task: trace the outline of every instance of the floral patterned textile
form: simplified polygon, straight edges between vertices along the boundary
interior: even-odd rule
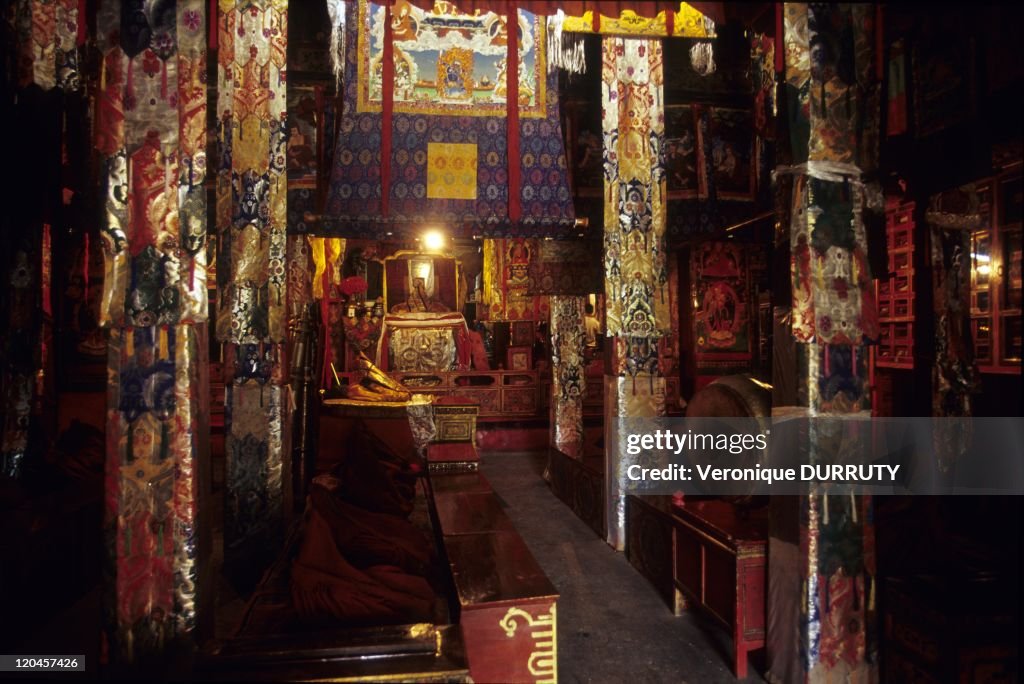
[[[936,334],[936,354],[933,369],[933,416],[971,416],[971,393],[976,390],[977,372],[974,359],[973,338],[970,332],[970,230],[986,225],[981,212],[979,195],[971,185],[932,197],[926,217],[930,228],[931,258]]]
[[[602,41],[602,99],[604,154],[604,198],[605,282],[607,329],[609,336],[658,337],[669,330],[665,236],[665,212],[663,72],[661,41],[604,37]]]
[[[217,178],[218,273],[219,305],[216,336],[223,341],[246,343],[285,340],[286,330],[286,219],[287,201],[286,160],[286,112],[287,0],[221,0],[219,16],[218,87],[217,115],[221,165]]]
[[[867,254],[866,234],[862,218],[864,194],[859,183],[836,182],[800,177],[796,180],[791,218],[791,233],[793,297],[793,334],[801,342],[815,341],[819,344],[857,344],[877,340],[879,333],[877,311]]]
[[[548,298],[530,294],[530,280],[528,276],[530,266],[537,258],[539,240],[518,238],[483,240],[483,301],[486,307],[481,317],[492,321],[545,320],[548,316]]]
[[[552,375],[551,420],[553,445],[570,456],[578,456],[583,443],[583,400],[586,389],[586,383],[583,353],[586,340],[584,298],[580,296],[552,296],[551,301]]]
[[[226,481],[224,544],[225,564],[230,572],[251,577],[273,559],[283,539],[284,523],[284,488],[282,455],[285,451],[287,417],[283,399],[287,389],[270,380],[271,370],[263,363],[263,369],[246,382],[242,377],[227,386],[225,419]]]
[[[78,90],[81,85],[79,70],[78,41],[83,32],[86,17],[80,15],[79,9],[85,7],[77,0],[18,0],[14,5],[14,19],[15,33],[18,44],[18,85],[23,88],[33,84],[46,91],[58,87],[66,91]]]
[[[113,328],[110,334],[109,352],[105,528],[112,551],[109,570],[112,582],[106,587],[107,641],[113,661],[125,663],[164,653],[176,640],[192,635],[196,626],[197,541],[198,477],[199,458],[208,433],[209,397],[205,387],[207,334],[204,326],[182,325],[166,327]]]
[[[509,185],[515,180],[508,167],[509,128],[504,99],[497,91],[506,86],[496,72],[487,77],[494,90],[482,90],[488,84],[469,90],[456,78],[443,98],[434,93],[426,106],[407,98],[402,88],[396,93],[390,131],[382,131],[384,120],[371,79],[360,77],[360,65],[368,58],[375,74],[382,62],[360,51],[370,20],[384,9],[365,0],[347,3],[344,100],[325,214],[344,219],[333,232],[354,237],[366,232],[367,226],[399,235],[419,229],[419,223],[429,221],[492,227],[499,235],[522,224],[572,223],[575,216],[570,190],[558,105],[557,73],[532,67],[543,62],[544,40],[540,39],[525,53],[532,32],[520,41],[520,95],[536,98],[533,114],[529,105],[521,106],[519,124],[518,188],[522,217],[511,223]],[[429,196],[428,176],[439,171],[428,151],[429,143],[476,147],[475,200]],[[420,64],[420,80],[436,82],[439,58],[424,45],[425,52],[412,52],[400,10],[396,8],[394,45],[395,75],[400,84],[410,77],[405,65]],[[474,51],[467,55],[454,46],[448,66],[452,74],[503,62],[497,56]],[[534,26],[538,36],[543,37],[543,22],[520,10],[520,28]],[[381,224],[383,211],[381,174],[386,172],[387,224]],[[384,140],[390,141],[391,153],[387,159],[381,158]],[[470,91],[473,103],[453,102]],[[504,26],[504,17],[496,18],[495,31]],[[432,14],[431,21],[443,19]]]
[[[205,321],[208,315],[206,272],[206,80],[205,4],[200,0],[179,0],[175,12],[158,12],[152,7],[115,0],[103,0],[97,15],[97,44],[102,55],[100,85],[97,97],[95,145],[104,158],[106,223],[101,232],[106,265],[100,321],[106,325],[152,326]],[[136,27],[134,33],[121,30],[124,25]]]
[[[874,81],[874,6],[864,3],[833,4],[815,3],[808,6],[808,41],[815,48],[810,51],[810,130],[808,160],[855,164],[864,173],[873,171],[878,155],[880,89]]]

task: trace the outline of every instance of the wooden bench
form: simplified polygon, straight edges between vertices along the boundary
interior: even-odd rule
[[[668,496],[631,496],[626,499],[626,555],[632,565],[647,578],[676,614],[694,608],[728,630],[733,646],[733,671],[738,678],[745,678],[747,670],[747,653],[765,646],[767,559],[767,509],[755,509],[747,515],[728,502],[710,499],[688,499],[681,505]]]
[[[430,472],[435,518],[450,569],[457,601],[453,608],[460,626],[471,677],[477,682],[555,682],[557,678],[557,592],[508,518],[485,477],[478,472],[448,474]]]
[[[748,514],[725,500],[677,502],[673,507],[674,579],[677,611],[693,607],[698,608],[730,631],[734,649],[733,671],[739,679],[747,676],[747,653],[765,646],[768,515],[766,508],[751,510]]]

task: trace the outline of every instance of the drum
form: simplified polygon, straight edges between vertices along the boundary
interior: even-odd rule
[[[771,385],[758,380],[747,374],[721,376],[697,392],[687,405],[686,417],[738,417],[763,418],[771,416]]]

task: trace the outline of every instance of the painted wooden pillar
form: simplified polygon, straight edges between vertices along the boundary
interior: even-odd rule
[[[571,457],[578,458],[582,456],[583,440],[583,400],[586,390],[584,359],[585,337],[585,298],[581,296],[563,296],[557,295],[550,298],[550,328],[552,343],[552,351],[551,442],[553,446]]]
[[[863,214],[881,206],[879,191],[872,192],[871,176],[876,170],[879,88],[875,81],[873,9],[869,6],[784,4],[785,73],[781,96],[780,132],[788,131],[789,147],[779,153],[788,163],[776,169],[793,186],[787,211],[791,252],[792,298],[791,329],[806,363],[797,363],[806,394],[811,461],[829,462],[836,451],[832,443],[834,423],[815,419],[863,414],[870,410],[867,346],[878,337],[877,315],[869,269]],[[873,644],[876,588],[871,498],[830,495],[824,485],[806,496],[774,502],[769,554],[768,647],[768,680],[789,682],[874,681],[878,678],[877,647]],[[810,45],[829,45],[832,49],[811,51]],[[780,134],[780,146],[788,139]]]
[[[217,178],[218,283],[219,307],[216,326],[218,339],[226,344],[225,372],[228,377],[225,411],[226,484],[225,517],[225,568],[241,584],[254,584],[280,544],[284,533],[285,483],[290,481],[287,458],[290,427],[286,359],[283,348],[287,332],[286,214],[287,208],[286,145],[286,68],[288,21],[288,0],[220,0],[218,16],[218,89],[217,112],[221,166]]]

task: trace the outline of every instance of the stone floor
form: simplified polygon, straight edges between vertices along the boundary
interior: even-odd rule
[[[542,477],[546,454],[533,452],[484,452],[483,471],[502,500],[513,523],[560,594],[558,605],[558,654],[560,682],[700,683],[735,682],[729,666],[731,651],[725,631],[693,615],[675,617],[650,584],[628,562],[623,554],[615,552],[551,493]],[[746,681],[763,681],[757,672],[762,670],[755,653]]]

